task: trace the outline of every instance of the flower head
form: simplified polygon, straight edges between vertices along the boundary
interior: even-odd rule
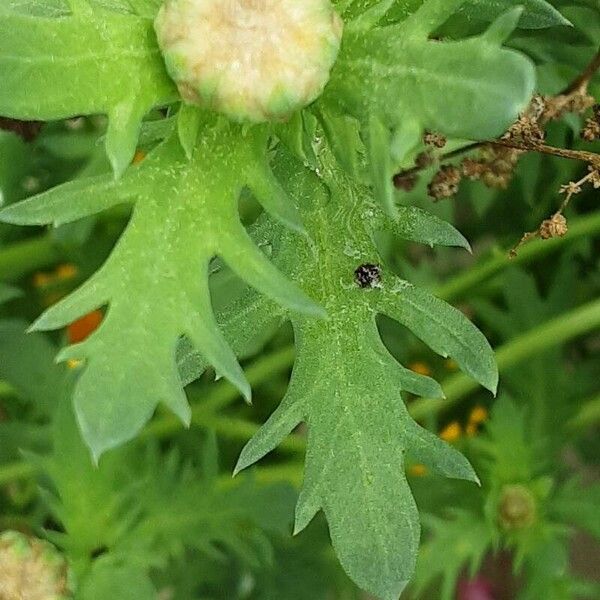
[[[66,561],[51,544],[42,540],[29,537],[17,532],[10,531],[0,534],[0,597],[4,600],[64,600],[69,597],[67,579],[68,571]]]
[[[338,53],[343,23],[328,0],[166,0],[155,21],[155,28],[168,71],[186,102],[214,109],[237,121],[260,122],[283,119],[313,101],[321,94]]]

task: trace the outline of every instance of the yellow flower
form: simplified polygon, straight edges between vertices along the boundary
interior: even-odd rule
[[[425,465],[421,464],[413,464],[415,465],[411,465],[408,469],[408,473],[413,476],[417,477],[421,477],[427,474],[427,468]]]
[[[482,423],[486,421],[488,417],[488,412],[486,408],[480,405],[476,405],[472,410],[469,417],[469,423],[476,424],[476,425]]]
[[[447,442],[452,442],[457,441],[461,437],[462,433],[462,428],[461,424],[457,421],[452,421],[440,432],[439,437],[443,440]]]
[[[77,267],[73,264],[69,263],[64,264],[60,265],[56,268],[55,274],[57,279],[64,280],[71,279],[77,275],[78,271]]]
[[[425,376],[430,376],[432,372],[428,364],[420,361],[416,361],[409,364],[409,369],[418,374]]]

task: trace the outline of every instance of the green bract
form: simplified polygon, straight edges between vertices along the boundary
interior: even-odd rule
[[[321,93],[329,77],[329,72],[337,55],[342,31],[342,22],[328,0],[193,0],[166,0],[155,21],[155,28],[168,71],[186,102],[214,109],[237,121],[261,122],[282,119],[316,99]]]

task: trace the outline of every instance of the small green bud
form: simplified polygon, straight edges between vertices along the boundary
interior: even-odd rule
[[[523,485],[515,484],[502,487],[498,511],[498,515],[500,523],[505,530],[525,529],[534,523],[536,516],[536,499],[531,490]]]
[[[0,600],[65,600],[71,597],[68,591],[68,567],[65,559],[50,543],[36,538],[32,538],[18,532],[8,531],[0,534]]]
[[[155,29],[168,71],[186,102],[213,109],[236,121],[262,122],[283,120],[297,110],[311,103],[322,93],[339,50],[343,24],[329,0],[166,0],[155,19]]]

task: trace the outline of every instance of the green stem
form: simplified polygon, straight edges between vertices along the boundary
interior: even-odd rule
[[[526,332],[503,345],[495,352],[499,370],[500,372],[537,353],[566,342],[579,335],[589,332],[600,325],[600,300],[596,300],[562,315]],[[419,399],[410,405],[410,412],[414,419],[420,420],[432,414],[446,411],[471,392],[478,388],[478,382],[463,374],[458,374],[449,378],[443,386],[446,396],[445,400],[433,399]]]
[[[600,325],[600,300],[596,300],[547,322],[525,333],[502,346],[496,352],[498,368],[502,371],[533,355],[550,347],[563,343]],[[240,419],[216,415],[212,412],[237,398],[238,392],[222,381],[203,403],[194,405],[192,423],[199,426],[212,427],[224,436],[241,441],[251,438],[258,429],[260,425]],[[448,379],[444,387],[446,400],[419,400],[411,404],[410,411],[413,418],[420,420],[432,414],[447,410],[478,387],[477,383],[466,375],[458,374]],[[247,371],[248,380],[253,384],[259,383],[270,374],[288,367],[293,359],[293,348],[289,347],[256,361]],[[150,424],[141,434],[141,438],[154,437],[166,437],[180,430],[182,425],[176,419],[166,416]],[[16,462],[0,466],[0,485],[15,479],[31,477],[35,474],[35,466],[24,462]],[[573,420],[573,427],[597,420],[600,413],[600,398],[589,403]],[[305,451],[305,439],[297,435],[290,435],[279,447],[285,451],[297,453]],[[205,410],[204,404],[209,404],[212,410]]]
[[[45,235],[39,237],[29,238],[22,241],[16,242],[0,249],[0,280],[5,281],[14,281],[32,271],[50,266],[60,260],[62,256],[58,246],[53,241],[49,235]]]
[[[596,425],[600,424],[600,395],[595,397],[584,402],[578,413],[573,416],[567,423],[567,429],[572,432],[584,429]]]
[[[475,287],[508,267],[519,264],[528,264],[582,237],[596,233],[600,231],[600,211],[578,219],[569,224],[569,233],[565,236],[543,240],[537,239],[522,247],[515,258],[509,258],[507,251],[497,250],[492,257],[468,270],[439,287],[435,292],[437,296],[447,301],[451,301],[461,297],[469,290]]]
[[[302,482],[303,474],[303,464],[298,462],[294,463],[285,463],[287,464],[253,467],[253,478],[261,483],[266,484],[281,482],[290,483],[296,487],[300,487]],[[229,474],[219,476],[217,484],[221,489],[226,489],[232,487],[236,484],[236,479]]]
[[[201,401],[192,405],[191,425],[214,427],[219,432],[234,438],[239,437],[244,430],[243,426],[239,424],[229,427],[228,423],[235,423],[230,417],[220,417],[214,413],[233,402],[240,396],[239,391],[227,381],[221,380],[206,393]],[[273,353],[259,358],[248,367],[245,372],[248,381],[253,388],[275,374],[289,368],[293,363],[295,352],[293,346],[288,346]],[[168,437],[182,429],[181,421],[172,415],[165,415],[149,424],[141,434],[141,438],[154,437]]]
[[[501,252],[487,261],[452,280],[437,290],[437,295],[447,300],[455,299],[510,265],[528,263],[553,251],[583,236],[592,234],[600,230],[600,213],[580,218],[571,224],[568,237],[545,240],[537,240],[523,247],[516,259],[508,260],[506,252]],[[562,343],[600,324],[600,300],[561,316],[526,333],[501,347],[496,353],[500,371],[545,348]],[[201,404],[192,407],[192,423],[201,426],[212,426],[222,435],[238,440],[248,440],[260,426],[247,421],[219,416],[213,413],[236,399],[239,393],[225,381],[216,385]],[[15,279],[32,270],[50,265],[61,257],[48,236],[15,243],[0,251],[0,279]],[[445,386],[446,400],[418,400],[411,405],[410,411],[414,418],[419,419],[447,410],[470,392],[477,388],[477,384],[466,376],[459,374],[449,378]],[[258,360],[247,369],[247,376],[252,386],[260,383],[270,374],[291,367],[295,351],[290,347]],[[31,477],[35,474],[35,466],[20,461],[0,466],[0,485],[15,479]],[[181,426],[178,420],[170,416],[165,416],[150,424],[141,436],[165,437],[177,432]],[[598,418],[600,400],[596,399],[595,404],[583,409],[571,422],[573,427],[587,419]],[[293,452],[304,452],[305,440],[298,436],[289,436],[280,448]]]

